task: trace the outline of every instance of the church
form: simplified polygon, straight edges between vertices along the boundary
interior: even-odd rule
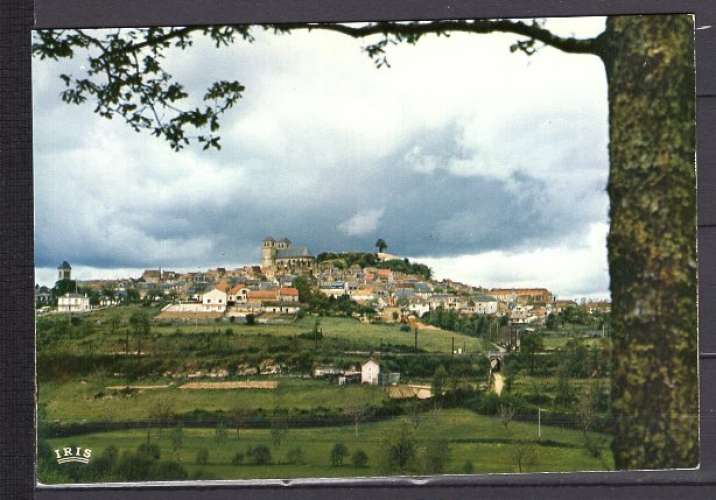
[[[268,237],[263,240],[261,267],[262,272],[268,277],[285,274],[302,274],[314,272],[315,264],[315,258],[305,246],[294,246],[288,238],[284,238],[276,241],[272,237]]]

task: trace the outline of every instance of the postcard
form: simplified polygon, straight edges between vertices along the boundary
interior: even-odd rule
[[[564,18],[38,30],[33,33],[33,58],[38,479],[42,485],[214,480],[248,481],[698,468],[697,300],[693,16],[644,16]]]

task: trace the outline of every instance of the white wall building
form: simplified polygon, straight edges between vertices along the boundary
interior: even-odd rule
[[[58,298],[58,304],[57,308],[58,312],[86,312],[91,310],[89,298],[85,295],[74,293],[66,293],[66,294]]]
[[[491,315],[497,313],[497,301],[494,297],[481,296],[473,299],[474,302],[473,311],[478,314],[484,314]]]
[[[380,366],[378,363],[371,359],[361,365],[361,383],[363,384],[378,385],[379,382]]]
[[[205,312],[224,312],[227,304],[227,294],[223,291],[215,288],[207,292],[202,295],[202,303]]]

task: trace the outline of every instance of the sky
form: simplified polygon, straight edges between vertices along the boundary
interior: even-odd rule
[[[92,104],[77,106],[61,103],[59,73],[77,73],[84,61],[80,55],[69,62],[33,61],[36,282],[52,286],[59,262],[70,261],[76,279],[136,276],[145,268],[186,270],[259,263],[261,241],[265,236],[286,237],[312,251],[373,251],[378,237],[388,242],[388,251],[431,265],[437,278],[449,278],[484,287],[545,286],[561,297],[609,297],[609,280],[606,261],[608,145],[607,89],[603,65],[595,56],[567,54],[546,46],[531,57],[508,50],[517,37],[510,34],[427,36],[414,46],[404,44],[388,47],[389,68],[377,68],[361,49],[368,42],[325,31],[276,35],[257,30],[255,43],[240,42],[220,50],[200,38],[190,50],[168,52],[165,67],[194,95],[201,95],[215,79],[238,80],[246,87],[242,100],[222,118],[222,150],[205,152],[198,146],[175,152],[162,140],[132,131],[118,119],[106,120],[94,114]],[[604,18],[549,19],[547,27],[562,36],[593,37],[604,30]]]

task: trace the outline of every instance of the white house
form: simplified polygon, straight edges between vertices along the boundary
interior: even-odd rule
[[[86,312],[91,310],[89,298],[85,295],[74,293],[66,293],[66,294],[58,298],[58,304],[57,308],[58,312]]]
[[[202,295],[202,301],[204,312],[224,312],[227,304],[227,293],[219,289],[215,288],[207,292]]]
[[[430,304],[423,302],[416,302],[408,305],[408,310],[414,314],[419,318],[425,314],[430,311]]]
[[[483,314],[492,315],[497,313],[497,299],[487,296],[477,296],[472,299],[474,303],[473,312],[479,314]]]
[[[380,365],[372,359],[370,359],[361,365],[361,383],[363,384],[378,385],[379,381]]]

